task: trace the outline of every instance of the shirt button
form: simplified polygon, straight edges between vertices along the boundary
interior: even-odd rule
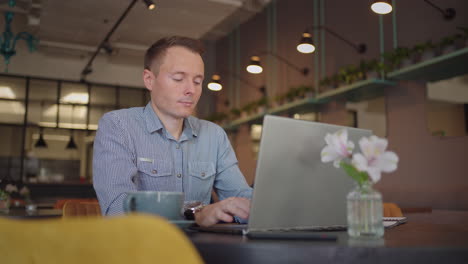
[[[182,175],[180,173],[176,175],[178,176],[176,177],[181,178]]]
[[[152,170],[153,175],[154,174],[157,174],[157,170]]]
[[[205,177],[205,173],[203,171],[201,174],[202,177]]]
[[[180,149],[180,145],[176,145],[176,149]]]

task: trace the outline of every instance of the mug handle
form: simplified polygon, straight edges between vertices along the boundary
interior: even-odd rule
[[[125,213],[131,212],[135,212],[136,210],[136,199],[133,195],[129,194],[124,199],[123,204],[123,208]]]

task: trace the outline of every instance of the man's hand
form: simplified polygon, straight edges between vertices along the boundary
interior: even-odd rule
[[[199,212],[195,213],[195,220],[198,225],[206,227],[213,225],[221,221],[228,222],[232,222],[234,216],[245,219],[249,218],[250,206],[250,200],[245,198],[237,197],[231,197],[216,203],[209,205],[205,207]]]

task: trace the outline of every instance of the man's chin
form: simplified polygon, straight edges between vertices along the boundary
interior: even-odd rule
[[[192,115],[194,111],[192,110],[190,111],[181,111],[179,114],[180,117],[182,118],[186,118]]]

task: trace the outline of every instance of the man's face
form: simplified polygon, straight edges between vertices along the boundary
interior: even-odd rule
[[[143,76],[146,87],[151,93],[152,104],[154,109],[160,118],[182,119],[187,117],[192,114],[201,95],[202,89],[202,84],[204,77],[204,64],[201,56],[197,53],[193,52],[186,48],[178,46],[168,48],[156,76],[154,73],[157,69],[152,69],[152,71],[145,70]]]

